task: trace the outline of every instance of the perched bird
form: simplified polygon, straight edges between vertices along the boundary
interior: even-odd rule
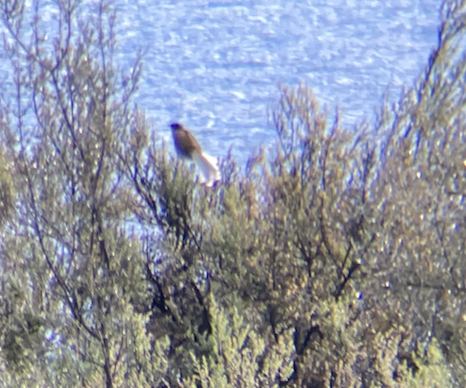
[[[221,175],[215,158],[212,157],[203,152],[201,146],[192,134],[182,125],[178,123],[173,123],[171,126],[175,148],[179,156],[193,160],[200,172],[200,182],[210,188],[213,184],[221,179]]]

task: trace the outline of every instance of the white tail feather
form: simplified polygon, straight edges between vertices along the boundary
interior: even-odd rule
[[[203,153],[195,153],[193,156],[193,160],[197,166],[200,172],[200,183],[203,184],[210,188],[213,184],[221,179],[221,175],[219,169],[217,165],[217,160],[211,156],[207,154]]]

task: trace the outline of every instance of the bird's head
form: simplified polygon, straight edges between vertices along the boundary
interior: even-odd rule
[[[175,131],[183,129],[183,126],[181,124],[177,123],[172,123],[170,126],[173,131]]]

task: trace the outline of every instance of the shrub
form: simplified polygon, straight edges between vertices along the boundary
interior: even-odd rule
[[[54,36],[45,39],[46,28],[40,24],[41,4],[32,10],[32,35],[25,32],[24,2],[0,1],[2,21],[8,32],[3,43],[14,74],[14,88],[4,90],[0,106],[0,226],[2,235],[0,267],[0,367],[3,386],[212,387],[376,387],[465,386],[464,251],[465,232],[463,200],[466,168],[463,123],[465,61],[461,45],[463,2],[453,1],[444,3],[438,46],[414,88],[405,91],[397,104],[385,104],[375,123],[349,129],[341,125],[338,112],[329,116],[304,83],[297,88],[281,87],[281,97],[271,116],[278,139],[277,144],[263,149],[248,160],[245,175],[230,156],[222,163],[223,182],[212,190],[196,184],[187,165],[172,155],[131,101],[142,71],[139,56],[129,76],[119,74],[113,61],[116,42],[114,32],[115,15],[106,2],[98,3],[94,12],[81,3],[56,3],[59,19]]]

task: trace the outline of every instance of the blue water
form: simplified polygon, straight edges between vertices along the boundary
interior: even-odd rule
[[[192,0],[164,1],[137,0],[121,4],[120,22],[122,22],[123,52],[128,53],[128,62],[138,47],[146,50],[142,84],[137,97],[138,102],[163,136],[169,136],[168,123],[175,120],[183,122],[194,131],[205,148],[214,155],[224,156],[231,145],[238,159],[244,159],[261,144],[274,141],[275,135],[268,119],[268,112],[279,99],[278,83],[297,86],[300,81],[307,83],[322,103],[332,110],[339,105],[344,124],[353,125],[373,116],[374,108],[380,107],[384,94],[388,86],[393,100],[398,96],[403,86],[411,86],[427,62],[430,53],[436,42],[439,23],[440,0],[317,0],[313,1],[265,0]]]
[[[276,138],[268,118],[279,97],[278,83],[295,86],[300,82],[307,83],[319,100],[332,111],[339,105],[344,125],[352,125],[373,117],[374,109],[380,106],[387,87],[395,101],[403,86],[411,86],[426,64],[430,53],[436,43],[441,0],[214,0],[115,0],[118,10],[119,62],[128,69],[140,49],[145,51],[143,74],[136,101],[162,137],[170,137],[169,122],[180,121],[193,131],[208,152],[216,156],[225,156],[230,146],[238,159],[243,161],[261,144],[274,142]]]

